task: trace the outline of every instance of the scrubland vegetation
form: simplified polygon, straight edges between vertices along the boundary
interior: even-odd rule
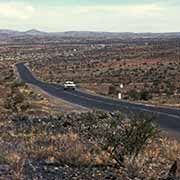
[[[147,39],[145,42],[139,38],[133,41],[127,40],[122,41],[120,40],[115,43],[99,44],[59,44],[55,46],[53,44],[49,44],[46,48],[41,47],[41,56],[35,61],[31,63],[31,68],[35,74],[43,79],[52,83],[62,83],[67,80],[74,80],[81,88],[90,90],[96,93],[117,98],[118,91],[123,93],[123,98],[133,101],[144,101],[155,104],[173,106],[179,107],[179,96],[180,91],[179,82],[180,72],[179,39],[157,39],[159,40]],[[122,82],[124,86],[123,90],[119,87]]]
[[[61,83],[68,79],[72,79],[82,88],[86,88],[97,93],[110,96],[115,97],[119,91],[119,83],[124,83],[123,98],[133,101],[143,101],[160,104],[170,105],[179,107],[179,74],[180,70],[179,47],[179,39],[170,39],[165,41],[160,39],[158,42],[150,40],[145,43],[139,40],[134,42],[125,41],[112,44],[108,43],[99,45],[95,44],[55,44],[51,43],[47,44],[23,45],[8,45],[0,49],[0,145],[0,179],[101,179],[121,179],[126,180],[135,179],[160,180],[171,179],[178,179],[179,174],[178,165],[180,154],[180,143],[172,138],[167,138],[159,129],[155,124],[156,117],[151,114],[133,113],[129,112],[128,115],[121,112],[105,112],[97,110],[85,112],[72,112],[72,108],[66,108],[61,104],[57,105],[38,90],[24,83],[20,80],[16,71],[13,65],[22,60],[31,62],[29,66],[37,76],[51,83]]]
[[[154,116],[147,114],[134,114],[126,115],[120,112],[109,113],[101,111],[93,111],[81,113],[67,113],[48,111],[44,111],[44,106],[48,104],[48,100],[44,97],[35,93],[26,85],[19,80],[10,65],[11,62],[1,63],[1,94],[1,104],[0,108],[1,112],[0,121],[0,177],[4,179],[98,179],[148,179],[167,178],[169,170],[177,159],[179,155],[180,146],[178,142],[165,138],[154,124]]]

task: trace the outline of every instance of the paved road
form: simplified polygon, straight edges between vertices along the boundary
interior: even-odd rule
[[[20,63],[16,65],[16,67],[22,79],[22,80],[26,82],[34,85],[37,86],[44,91],[58,98],[60,98],[69,102],[82,106],[92,109],[100,109],[109,111],[113,111],[120,110],[125,112],[128,113],[131,111],[150,112],[156,114],[157,123],[163,128],[168,129],[180,134],[180,109],[166,108],[151,106],[139,104],[135,104],[124,101],[115,100],[108,98],[103,97],[90,94],[87,93],[80,90],[72,91],[64,91],[63,86],[59,85],[54,85],[43,82],[34,77],[32,73],[29,70],[24,64],[25,63]]]

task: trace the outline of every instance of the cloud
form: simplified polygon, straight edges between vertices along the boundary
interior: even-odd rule
[[[73,5],[64,6],[60,5],[55,7],[51,6],[36,6],[30,3],[14,2],[5,3],[0,2],[0,20],[1,28],[9,28],[18,29],[22,30],[30,28],[35,28],[48,31],[60,31],[77,30],[110,31],[122,31],[145,32],[176,31],[180,30],[180,25],[177,24],[178,20],[179,10],[180,10],[179,6],[170,6],[168,3],[168,6],[162,3],[154,3],[156,2],[141,4],[133,4],[101,5],[81,5],[71,6]]]
[[[78,6],[72,7],[74,6],[59,7],[45,10],[41,9],[37,10],[37,17],[45,17],[47,22],[49,23],[50,30],[62,30],[60,31],[67,30],[87,30],[110,31],[151,31],[147,25],[147,23],[154,23],[159,20],[164,12],[163,8],[154,4],[148,5],[122,5],[114,6],[116,5],[106,6],[95,5],[93,6]],[[41,21],[37,18],[36,21]],[[46,15],[48,11],[48,16]],[[141,26],[144,25],[144,28]]]
[[[153,13],[158,12],[162,10],[162,8],[154,4],[151,4],[147,5],[120,5],[104,6],[79,6],[79,10],[82,12],[87,12],[98,11],[107,12],[116,13],[120,13],[124,12],[128,13],[130,12],[134,14],[143,14],[151,12]]]
[[[28,19],[28,17],[32,16],[33,12],[34,14],[35,8],[34,10],[33,6],[27,4],[21,3],[16,3],[18,2],[14,3],[12,2],[4,3],[6,2],[1,2],[0,5],[0,14],[1,18],[13,19],[17,19],[22,20]]]

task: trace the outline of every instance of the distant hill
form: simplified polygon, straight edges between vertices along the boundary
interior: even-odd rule
[[[74,37],[78,36],[79,37],[84,37],[97,36],[102,37],[107,36],[112,37],[116,36],[123,37],[133,36],[146,37],[150,37],[167,36],[180,36],[180,32],[164,33],[141,33],[123,32],[104,32],[86,31],[76,31],[58,32],[45,32],[34,29],[29,30],[24,32],[11,30],[5,29],[0,29],[0,36],[1,34],[14,35],[25,35],[40,36],[38,35],[45,36],[59,36]]]
[[[2,36],[6,36],[4,37],[9,36],[17,36],[21,34],[20,32],[12,30],[8,30],[4,29],[5,30],[0,30],[0,38]]]
[[[29,30],[24,32],[11,30],[5,29],[1,29],[0,32],[0,44],[1,44],[9,42],[19,42],[17,41],[23,42],[27,42],[28,40],[32,42],[40,40],[47,41],[45,40],[52,41],[58,41],[63,39],[64,38],[88,38],[99,39],[106,38],[111,39],[109,38],[116,39],[132,39],[145,38],[143,39],[150,38],[180,38],[180,32],[168,33],[136,33],[126,32],[122,33],[116,32],[103,32],[83,31],[77,31],[57,32],[45,32],[34,29]]]
[[[25,31],[23,34],[35,36],[39,36],[40,35],[41,36],[48,35],[48,33],[34,29],[30,29],[32,30]]]

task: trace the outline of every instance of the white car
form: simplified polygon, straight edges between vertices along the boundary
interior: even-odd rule
[[[64,90],[69,90],[67,89],[75,90],[76,86],[74,82],[72,81],[66,81],[64,84]]]

